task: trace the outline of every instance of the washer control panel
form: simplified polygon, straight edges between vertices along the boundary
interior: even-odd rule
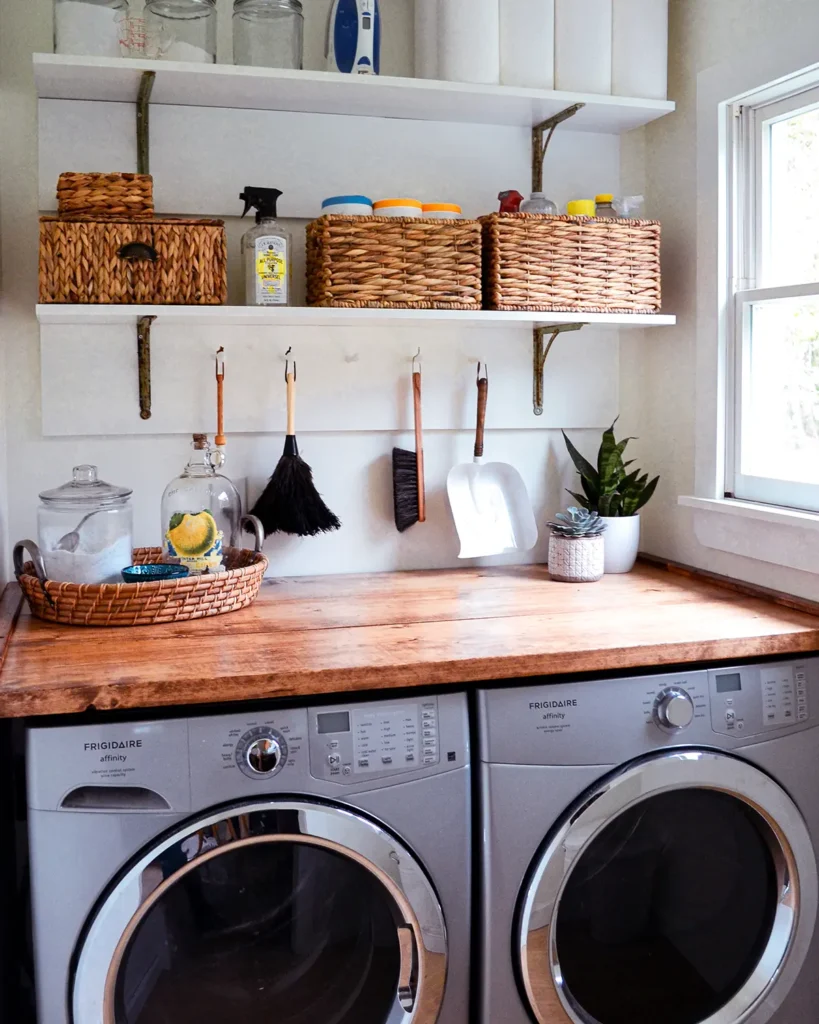
[[[672,676],[647,678],[642,703],[644,716],[647,723],[651,723],[665,733],[677,734],[688,728],[698,720],[707,721],[708,713],[708,689],[704,673],[681,674],[678,680]]]
[[[712,727],[715,732],[740,739],[745,736],[763,734],[770,731],[807,724],[811,717],[811,689],[818,681],[819,668],[815,660],[778,663],[762,666],[749,666],[709,671]]]
[[[343,708],[310,709],[310,725],[311,772],[315,777],[345,784],[355,784],[370,778],[387,776],[437,765],[440,759],[437,698],[430,698],[422,701],[404,701]]]
[[[286,764],[288,756],[288,745],[283,735],[272,727],[260,726],[249,730],[242,735],[235,749],[235,760],[240,770],[251,779],[270,778],[276,775]]]

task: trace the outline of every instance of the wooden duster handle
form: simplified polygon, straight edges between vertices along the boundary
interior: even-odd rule
[[[478,379],[477,383],[478,393],[476,439],[475,438],[474,457],[479,458],[483,456],[484,448],[484,434],[486,410],[488,394],[488,378],[484,377]]]
[[[412,374],[413,384],[414,418],[418,500],[418,521],[422,523],[426,521],[425,508],[425,484],[422,417],[421,386],[421,373],[417,371]]]
[[[224,434],[224,373],[216,375],[217,389],[217,432],[214,440],[216,446],[221,447],[226,446],[226,438]]]
[[[286,373],[287,391],[287,436],[295,436],[295,374],[291,372]]]

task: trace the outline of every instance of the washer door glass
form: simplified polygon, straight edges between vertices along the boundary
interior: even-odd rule
[[[787,993],[808,949],[816,915],[817,885],[816,864],[806,826],[793,802],[771,779],[753,766],[716,752],[682,751],[647,759],[606,780],[585,797],[552,836],[537,859],[520,910],[519,948],[522,983],[536,1019],[544,1024],[657,1024],[659,1014],[665,1024],[735,1024],[766,1000],[755,1021],[767,1020]]]
[[[400,952],[393,900],[369,871],[347,857],[321,847],[281,842],[244,845],[210,859],[183,875],[152,904],[126,947],[117,976],[115,1000],[115,1024],[200,1024],[207,1020],[231,1020],[240,1012],[247,1021],[275,1020],[279,1024],[346,1024],[387,1021],[395,1000],[400,970]]]
[[[443,998],[447,961],[444,921],[438,899],[423,869],[404,845],[377,824],[347,810],[318,802],[273,800],[236,806],[186,824],[153,845],[114,881],[92,914],[77,952],[71,1000],[72,1024],[200,1024],[204,1020],[274,1021],[278,1024],[429,1024],[437,1018]]]

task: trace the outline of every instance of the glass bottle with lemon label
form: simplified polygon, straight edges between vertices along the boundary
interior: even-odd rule
[[[223,571],[223,549],[238,538],[242,513],[240,496],[232,482],[216,472],[216,465],[220,464],[217,450],[210,447],[206,434],[193,434],[193,451],[184,472],[167,486],[162,499],[163,554],[165,559],[186,565],[192,573],[216,572]]]
[[[292,238],[277,222],[277,200],[283,194],[276,189],[247,186],[239,198],[245,202],[244,217],[251,208],[256,210],[256,224],[242,237],[242,252],[245,277],[245,300],[247,305],[260,306],[286,306],[290,304],[290,285]]]

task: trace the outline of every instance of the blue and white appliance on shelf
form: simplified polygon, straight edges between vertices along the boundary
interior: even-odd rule
[[[327,70],[351,74],[368,75],[378,75],[380,71],[381,22],[378,0],[334,0],[330,15],[327,42]]]

